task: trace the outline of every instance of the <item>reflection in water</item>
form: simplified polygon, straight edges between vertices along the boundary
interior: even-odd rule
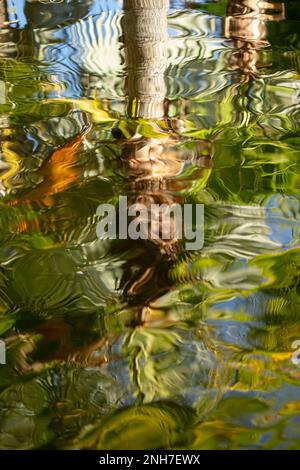
[[[137,118],[150,119],[149,124],[158,137],[148,137],[140,135],[137,128],[134,134],[122,142],[120,160],[122,171],[126,176],[128,204],[143,204],[148,210],[148,236],[135,257],[125,264],[122,282],[125,302],[129,307],[134,308],[131,323],[133,327],[124,344],[133,366],[131,374],[132,380],[137,386],[139,399],[144,402],[170,397],[170,387],[179,394],[189,386],[195,384],[202,389],[202,395],[209,394],[215,383],[214,358],[214,349],[205,342],[205,331],[194,332],[187,343],[186,333],[175,327],[174,331],[158,330],[153,331],[151,327],[151,319],[156,310],[152,303],[170,290],[169,268],[179,254],[179,242],[175,237],[174,216],[169,238],[162,237],[164,229],[161,218],[161,205],[172,206],[175,202],[183,204],[184,198],[180,193],[187,183],[177,181],[176,176],[180,175],[184,164],[195,167],[199,178],[204,167],[210,168],[211,146],[209,142],[192,142],[192,148],[186,152],[180,152],[180,121],[176,119],[171,121],[166,114],[165,80],[167,31],[167,13],[168,1],[157,2],[147,2],[143,6],[140,1],[131,0],[124,3],[125,10],[123,20],[125,52],[127,73],[128,116],[131,120]],[[152,239],[150,225],[153,217],[160,222],[158,239]],[[203,396],[196,405],[203,408],[202,413],[212,406]],[[195,374],[191,381],[188,376],[194,366]],[[156,211],[151,210],[152,204],[156,204]],[[201,149],[206,150],[206,155],[201,155]],[[201,362],[201,373],[196,371]],[[177,367],[173,365],[176,356]],[[160,361],[160,355],[166,356]],[[194,352],[189,353],[187,348]]]
[[[259,67],[259,50],[269,45],[266,38],[267,34],[267,20],[280,21],[284,19],[284,3],[264,2],[260,0],[243,0],[239,2],[235,0],[228,1],[225,25],[225,33],[226,37],[231,39],[235,51],[232,58],[232,67],[239,70],[244,76],[249,77],[256,75]]]
[[[253,1],[227,2],[170,2],[163,0],[125,0],[121,11],[119,2],[110,0],[17,3],[15,12],[5,10],[2,0],[0,63],[0,192],[0,333],[6,341],[8,364],[0,367],[0,448],[6,448],[201,448],[298,448],[299,370],[291,361],[291,342],[300,337],[297,307],[299,300],[299,147],[298,136],[299,108],[299,8],[291,2],[270,3]],[[97,240],[97,207],[101,202],[117,205],[120,195],[128,197],[128,204],[205,204],[205,247],[199,252],[187,253],[171,231],[169,239],[127,240]],[[259,73],[262,59],[265,71]],[[252,80],[237,80],[238,75]]]
[[[175,238],[175,223],[174,216],[169,238],[163,237],[163,229],[161,215],[161,205],[171,206],[175,203],[183,203],[183,197],[179,194],[184,185],[176,180],[176,176],[180,174],[184,163],[210,169],[211,147],[210,142],[193,142],[193,148],[185,154],[178,149],[181,139],[179,132],[183,122],[177,119],[170,120],[166,114],[168,105],[165,95],[165,70],[167,66],[167,15],[168,1],[146,3],[147,8],[143,8],[139,2],[133,0],[124,2],[124,15],[123,19],[125,50],[127,73],[128,117],[132,119],[136,118],[151,119],[153,130],[160,136],[147,138],[136,133],[122,144],[121,161],[124,167],[123,171],[128,180],[128,205],[142,204],[149,209],[147,218],[149,227],[147,239],[151,242],[155,263],[150,259],[150,265],[144,264],[145,254],[141,253],[141,269],[131,282],[126,269],[126,295],[132,303],[137,295],[141,303],[140,291],[144,291],[144,303],[160,295],[168,289],[167,266],[179,249],[178,242]],[[159,236],[157,240],[152,238],[150,226],[153,216],[159,223]],[[208,153],[201,158],[201,147]],[[156,212],[151,212],[151,205],[156,205]],[[147,241],[145,250],[151,249]]]
[[[127,70],[128,116],[134,118],[142,118],[159,119],[165,116],[164,105],[166,91],[165,82],[165,72],[167,65],[167,42],[168,38],[167,29],[167,12],[169,0],[151,1],[145,3],[132,0],[124,0],[124,11],[123,24],[125,51]]]

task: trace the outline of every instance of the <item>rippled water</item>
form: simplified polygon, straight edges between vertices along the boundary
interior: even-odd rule
[[[300,371],[293,343],[300,339],[299,296],[300,262],[299,238],[300,234],[300,123],[300,5],[297,0],[265,4],[256,0],[193,1],[133,0],[114,0],[17,0],[14,10],[0,1],[0,208],[0,333],[6,348],[6,364],[0,365],[0,449],[98,448],[103,449],[294,449],[300,447]],[[205,245],[200,251],[187,251],[175,240],[99,240],[96,233],[98,205],[102,203],[118,204],[119,196],[127,196],[130,203],[205,204]]]

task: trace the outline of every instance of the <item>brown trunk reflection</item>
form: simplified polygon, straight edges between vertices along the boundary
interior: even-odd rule
[[[244,78],[254,78],[258,73],[259,68],[263,66],[260,62],[259,53],[261,49],[270,45],[267,39],[267,20],[278,21],[285,19],[285,10],[284,3],[267,2],[259,0],[229,0],[227,7],[227,15],[225,21],[225,36],[232,41],[232,45],[234,49],[231,64],[233,68],[241,73]]]
[[[159,208],[155,217],[160,219],[159,238],[154,240],[150,232],[150,217],[151,205],[171,205],[175,203],[183,204],[182,190],[190,183],[175,178],[180,174],[183,164],[188,162],[199,167],[199,178],[203,169],[211,166],[212,143],[204,141],[193,142],[193,150],[180,152],[178,147],[184,140],[180,135],[183,125],[181,120],[168,118],[168,104],[166,99],[165,73],[167,65],[167,47],[168,43],[167,20],[168,0],[125,0],[123,24],[125,54],[127,71],[126,90],[128,98],[128,119],[148,119],[152,128],[161,136],[147,138],[136,133],[129,139],[123,139],[121,164],[128,181],[128,205],[139,203],[147,207],[149,225],[148,240],[144,242],[139,261],[135,258],[134,263],[141,265],[137,272],[132,266],[127,266],[124,277],[124,295],[129,304],[141,305],[142,311],[154,299],[170,288],[170,282],[168,278],[168,269],[181,249],[181,243],[174,235],[175,220],[173,220],[169,238],[162,237],[163,229]],[[134,274],[130,275],[131,270]]]

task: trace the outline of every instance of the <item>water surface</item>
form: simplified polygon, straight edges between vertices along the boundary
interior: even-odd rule
[[[94,0],[18,1],[14,11],[0,7],[0,335],[6,346],[6,364],[0,365],[0,449],[297,449],[300,445],[300,366],[293,361],[293,342],[300,339],[299,305],[300,255],[300,130],[300,4],[295,0],[265,4],[254,0],[185,1],[149,0]],[[167,240],[99,240],[96,233],[98,204],[118,204],[119,196],[127,196],[129,203],[160,204],[205,204],[205,246],[199,251],[188,251],[172,236]]]

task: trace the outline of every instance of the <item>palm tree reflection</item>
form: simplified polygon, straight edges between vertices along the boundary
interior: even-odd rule
[[[285,10],[284,3],[267,2],[259,0],[229,0],[227,7],[227,15],[225,21],[225,36],[231,40],[234,50],[231,63],[232,67],[237,70],[246,78],[252,78],[256,76],[259,68],[264,65],[260,65],[260,55],[259,51],[269,45],[267,38],[267,20],[278,21],[285,19]]]
[[[200,179],[203,170],[211,167],[212,142],[204,141],[193,142],[190,151],[179,150],[184,140],[180,135],[184,123],[179,119],[168,119],[168,104],[166,100],[165,72],[167,65],[167,18],[168,0],[150,1],[125,0],[123,24],[125,52],[127,69],[126,89],[128,98],[128,119],[148,119],[153,131],[159,137],[145,137],[136,132],[131,138],[122,140],[122,149],[121,164],[127,179],[128,201],[129,205],[140,203],[147,207],[150,215],[151,205],[155,204],[157,213],[155,216],[160,222],[158,239],[151,238],[150,217],[148,217],[149,222],[148,239],[145,243],[139,259],[133,261],[140,264],[140,269],[130,276],[131,266],[127,266],[124,273],[124,292],[126,300],[131,304],[138,304],[144,306],[170,288],[168,277],[168,267],[176,258],[180,249],[180,241],[175,238],[175,222],[173,217],[169,238],[164,237],[159,205],[165,204],[171,206],[175,203],[183,204],[184,199],[182,193],[188,182],[178,178],[185,164],[197,166],[197,175]]]
[[[170,277],[170,269],[182,252],[181,240],[177,239],[175,228],[176,221],[174,216],[168,237],[163,236],[164,230],[160,205],[184,204],[185,192],[195,180],[203,179],[212,168],[213,143],[209,141],[189,141],[181,135],[184,125],[180,119],[169,119],[168,114],[168,104],[165,97],[165,81],[167,37],[167,11],[169,2],[165,0],[129,0],[124,2],[125,11],[123,20],[124,40],[127,71],[126,90],[128,98],[128,126],[135,128],[130,137],[123,138],[120,127],[115,128],[121,148],[120,166],[126,181],[126,193],[129,205],[141,202],[148,210],[148,239],[138,242],[127,240],[126,252],[132,247],[133,254],[124,266],[121,287],[126,306],[130,308],[130,324],[124,339],[123,349],[129,361],[131,381],[135,384],[137,397],[143,404],[168,397],[174,401],[176,394],[187,395],[195,380],[202,395],[196,399],[198,408],[201,403],[205,412],[212,407],[217,396],[213,391],[217,381],[215,373],[216,359],[215,351],[198,319],[194,325],[190,324],[189,339],[185,338],[186,330],[170,310],[163,313],[161,327],[154,326],[153,321],[158,322],[160,299],[172,289],[173,282]],[[153,239],[150,226],[153,216],[159,221],[159,237]],[[150,130],[149,137],[139,132],[145,119]],[[166,329],[164,323],[166,319],[169,323]],[[164,357],[163,362],[159,358],[160,354]],[[196,375],[190,374],[193,369]]]
[[[228,0],[227,5],[225,21],[225,37],[230,40],[233,50],[231,61],[232,68],[240,73],[244,79],[249,79],[254,78],[258,73],[259,68],[266,67],[260,61],[260,50],[270,45],[267,39],[267,21],[280,21],[285,19],[285,3],[259,0]],[[185,1],[186,8],[194,8],[201,6],[201,3],[195,2]]]

